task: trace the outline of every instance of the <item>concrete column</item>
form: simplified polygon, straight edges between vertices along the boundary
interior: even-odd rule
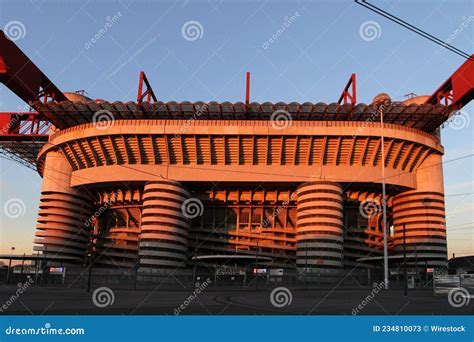
[[[394,254],[399,255],[403,255],[403,225],[406,224],[406,232],[407,254],[411,259],[410,264],[414,264],[415,253],[419,265],[438,266],[445,266],[447,262],[447,254],[444,195],[442,160],[441,155],[437,154],[432,154],[427,157],[419,168],[416,175],[417,183],[417,189],[415,190],[404,192],[394,197],[393,202],[394,232],[394,244],[395,242]]]
[[[302,184],[298,189],[297,208],[297,266],[326,269],[337,269],[342,267],[343,235],[343,212],[342,189],[340,184],[332,182],[320,181]]]
[[[185,217],[182,211],[182,207],[185,200],[189,198],[189,192],[178,182],[170,180],[164,180],[162,181],[155,181],[146,183],[143,195],[143,207],[140,236],[139,253],[141,260],[141,267],[157,267],[162,268],[173,267],[185,267],[185,263],[187,252],[187,243],[188,231],[190,223],[188,218]]]
[[[60,258],[81,263],[84,259],[89,240],[89,233],[90,225],[86,225],[92,215],[93,199],[83,190],[69,187],[72,169],[66,158],[59,152],[51,151],[46,155],[38,216],[34,251],[41,251],[48,258]]]

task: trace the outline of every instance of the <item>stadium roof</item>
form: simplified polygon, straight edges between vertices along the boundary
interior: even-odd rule
[[[192,102],[158,102],[152,103],[92,101],[86,102],[75,102],[67,101],[43,103],[38,101],[31,104],[35,109],[57,127],[62,129],[73,126],[93,122],[95,113],[99,111],[107,111],[115,120],[158,119],[164,119],[185,120],[189,119],[204,120],[270,120],[274,112],[279,110],[288,112],[291,116],[291,120],[328,121],[379,121],[378,117],[373,106],[364,104],[353,104],[297,103],[251,103],[247,106],[243,103]],[[455,110],[451,106],[424,104],[405,104],[394,102],[384,112],[384,122],[406,126],[432,133],[446,121]]]

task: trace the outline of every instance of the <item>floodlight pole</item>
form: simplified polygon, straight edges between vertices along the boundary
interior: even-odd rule
[[[385,162],[384,139],[384,131],[383,108],[381,105],[379,110],[381,123],[381,155],[382,177],[382,192],[383,226],[383,238],[384,260],[384,282],[385,290],[388,290],[389,279],[388,258],[387,228],[386,198],[385,170]]]

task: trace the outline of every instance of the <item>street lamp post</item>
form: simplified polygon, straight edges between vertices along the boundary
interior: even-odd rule
[[[35,266],[35,284],[39,283],[38,282],[39,268],[39,250],[36,255]]]
[[[139,252],[137,249],[137,255],[134,267],[134,290],[138,289],[137,288],[138,276],[138,271],[140,267],[141,261],[141,255],[140,257]],[[139,237],[137,242],[138,244],[139,247],[141,241]]]
[[[391,102],[389,95],[382,93],[375,97],[372,103],[376,107],[378,111],[380,116],[381,132],[381,159],[382,181],[382,198],[383,220],[383,238],[384,260],[384,281],[385,289],[388,290],[389,286],[389,280],[388,257],[388,237],[386,205],[386,195],[385,172],[385,162],[384,139],[384,123],[383,114],[384,108],[390,106]]]
[[[136,262],[136,264],[134,266],[134,285],[133,289],[136,290],[137,288],[138,274],[138,270],[140,266],[141,256],[137,255]]]
[[[45,281],[46,267],[46,261],[47,249],[48,249],[46,245],[43,252],[43,257],[41,263],[41,282],[40,284],[42,287]]]
[[[88,255],[89,266],[88,273],[87,291],[89,293],[91,288],[92,276],[92,270],[93,262],[92,258],[93,258],[92,252],[91,251]]]
[[[88,261],[89,265],[88,273],[87,292],[89,293],[91,288],[92,278],[93,275],[92,268],[96,260],[94,259],[96,258],[94,254],[95,250],[95,240],[98,236],[98,235],[94,226],[94,228],[90,234],[89,253],[87,253]]]
[[[15,247],[11,247],[11,254],[9,260],[9,265],[7,271],[6,282],[8,285],[9,281],[11,268],[12,259],[14,250],[15,250]]]
[[[259,241],[261,239],[257,239],[256,257],[255,266],[255,285],[256,291],[258,288],[258,278],[259,274],[258,263],[258,259]]]
[[[407,296],[408,290],[407,270],[406,259],[406,226],[407,225],[403,224],[403,250],[404,260],[403,264],[404,268],[404,295]]]
[[[309,283],[308,282],[308,251],[308,242],[306,242],[305,245],[305,284]]]
[[[197,256],[198,240],[198,236],[196,232],[195,242],[194,255],[193,276],[193,280],[192,281],[194,288],[196,283],[197,263]]]
[[[24,253],[23,256],[21,266],[20,278],[20,282],[22,281],[24,269],[24,264],[26,256],[26,253]]]

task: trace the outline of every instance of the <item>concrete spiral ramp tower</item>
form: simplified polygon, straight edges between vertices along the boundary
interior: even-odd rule
[[[298,267],[326,269],[337,269],[342,267],[343,233],[343,218],[342,189],[340,184],[332,182],[318,181],[303,184],[298,188],[297,211],[297,258],[296,262]]]
[[[93,201],[88,192],[80,188],[70,188],[71,167],[62,153],[55,151],[49,151],[46,157],[38,216],[34,243],[38,245],[33,248],[37,251],[42,251],[47,258],[75,261],[80,262],[84,260],[89,242],[90,228],[87,223],[92,213]]]
[[[184,215],[183,206],[184,202],[189,198],[189,192],[178,182],[170,180],[146,182],[143,194],[143,204],[139,251],[141,267],[160,267],[165,268],[170,267],[174,268],[179,267],[184,267],[187,254],[187,238],[189,226],[189,219]]]

